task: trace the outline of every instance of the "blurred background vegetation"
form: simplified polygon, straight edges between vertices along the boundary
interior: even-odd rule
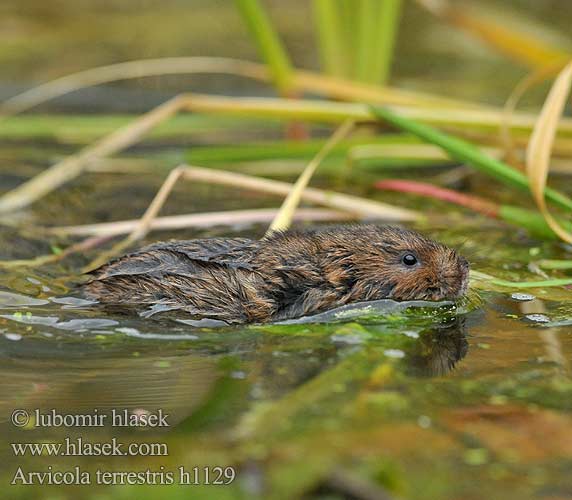
[[[59,0],[3,0],[0,5],[0,99],[4,99],[32,86],[79,70],[128,60],[169,56],[220,56],[259,60],[259,55],[234,2],[226,0],[125,0],[121,1]],[[517,81],[530,70],[525,64],[507,58],[478,39],[439,20],[416,2],[407,1],[403,3],[390,79],[391,85],[499,104],[503,103]],[[268,89],[236,77],[188,76],[151,77],[136,81],[113,83],[115,93],[97,89],[89,89],[51,104],[49,109],[80,109],[84,111],[141,111],[175,93],[189,89],[223,93],[259,94]],[[557,46],[571,48],[572,44],[566,37],[572,12],[572,4],[558,0],[505,0],[472,2],[472,6],[505,23],[516,26]],[[296,67],[315,70],[320,67],[318,48],[319,31],[312,19],[313,3],[305,0],[264,0],[264,4]],[[541,103],[544,95],[540,88],[528,96],[529,102]],[[129,89],[124,99],[118,99],[117,90]]]

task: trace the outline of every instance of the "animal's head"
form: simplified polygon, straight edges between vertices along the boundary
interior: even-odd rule
[[[344,275],[347,283],[353,290],[357,300],[369,300],[387,298],[403,301],[408,300],[427,300],[434,301],[458,299],[467,292],[469,267],[468,261],[453,249],[425,237],[416,232],[394,227],[368,226],[350,226],[322,233],[321,239],[327,247],[326,258],[334,270],[336,265]]]

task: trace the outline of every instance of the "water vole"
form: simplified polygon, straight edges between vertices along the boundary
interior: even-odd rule
[[[85,296],[105,304],[119,304],[144,307],[159,303],[178,308],[197,316],[217,319],[232,323],[266,322],[287,319],[312,314],[354,302],[391,298],[395,300],[441,300],[458,298],[467,291],[469,263],[452,249],[412,231],[394,227],[379,227],[371,225],[350,225],[303,232],[289,231],[260,240],[239,238],[174,241],[156,243],[119,258],[92,272],[92,278],[83,287]]]

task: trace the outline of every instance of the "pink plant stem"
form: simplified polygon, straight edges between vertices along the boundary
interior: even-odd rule
[[[443,188],[426,183],[406,180],[390,179],[376,182],[374,186],[378,189],[385,190],[390,190],[399,192],[417,194],[425,197],[432,198],[448,202],[465,207],[479,213],[492,218],[499,218],[500,205],[479,197],[468,195],[452,190]]]

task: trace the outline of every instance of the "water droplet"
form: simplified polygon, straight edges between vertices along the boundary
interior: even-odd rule
[[[530,321],[538,323],[547,323],[551,321],[549,317],[543,314],[529,314],[524,317]]]
[[[534,295],[523,293],[516,292],[511,294],[511,298],[514,300],[519,301],[531,301],[537,299]]]

